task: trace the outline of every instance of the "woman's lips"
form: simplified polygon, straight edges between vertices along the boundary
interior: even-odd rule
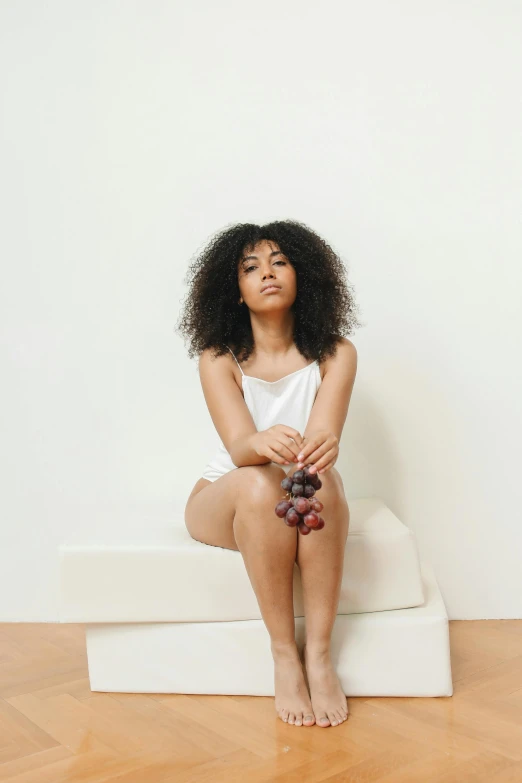
[[[269,287],[264,289],[261,293],[264,294],[274,293],[279,291],[281,290],[279,287],[275,286],[271,286]]]

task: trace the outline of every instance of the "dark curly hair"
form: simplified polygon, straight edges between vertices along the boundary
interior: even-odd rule
[[[296,298],[291,308],[294,313],[294,343],[304,358],[320,361],[334,353],[342,335],[364,325],[357,318],[357,307],[342,261],[326,241],[305,224],[290,219],[261,225],[246,223],[227,226],[213,237],[190,265],[185,280],[190,287],[176,330],[190,341],[189,358],[199,355],[207,348],[212,349],[215,357],[222,355],[231,347],[240,361],[248,359],[253,351],[254,345],[248,306],[239,304],[238,263],[245,251],[249,252],[259,241],[268,240],[276,243],[295,268],[297,289]]]

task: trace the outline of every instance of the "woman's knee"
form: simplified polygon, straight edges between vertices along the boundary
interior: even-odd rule
[[[287,497],[287,495],[281,486],[281,482],[287,475],[283,468],[275,463],[267,463],[257,466],[246,466],[237,469],[243,473],[237,476],[238,480],[236,485],[238,489],[237,506],[261,508],[265,505],[274,507],[277,502]],[[316,491],[317,497],[326,507],[343,506],[349,512],[342,479],[336,468],[332,467],[326,473],[319,475],[322,483],[321,489]]]
[[[245,466],[237,469],[243,473],[237,477],[237,506],[251,505],[257,507],[267,504],[274,504],[285,497],[285,493],[281,486],[281,482],[286,476],[285,471],[275,463],[266,463],[262,465]]]
[[[316,490],[317,498],[325,504],[347,505],[347,501],[345,495],[343,482],[339,472],[333,467],[319,476],[322,483],[321,489]]]

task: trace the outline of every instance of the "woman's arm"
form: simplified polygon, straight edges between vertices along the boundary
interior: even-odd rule
[[[225,355],[214,358],[209,349],[202,352],[199,361],[199,373],[203,392],[211,418],[218,433],[233,462],[237,467],[264,464],[270,462],[269,458],[261,456],[254,451],[251,442],[253,436],[257,434],[257,429],[239,388],[235,380],[229,357]]]
[[[325,372],[310,414],[304,433],[304,446],[302,450],[304,454],[304,464],[317,464],[319,468],[325,467],[329,460],[319,459],[326,455],[327,448],[318,447],[317,443],[325,443],[327,439],[335,441],[338,447],[346,419],[357,370],[357,351],[355,346],[348,338],[342,338],[333,357],[329,357],[325,364]],[[310,444],[317,442],[311,449]],[[328,448],[333,448],[331,443]]]

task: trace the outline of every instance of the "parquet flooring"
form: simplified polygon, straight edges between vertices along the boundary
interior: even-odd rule
[[[325,728],[289,726],[276,717],[273,698],[160,694],[93,693],[89,688],[84,626],[68,624],[0,624],[0,783],[258,783],[273,782],[298,783],[479,783],[522,783],[522,620],[450,621],[454,696],[447,698],[348,698],[351,714],[343,725]]]

